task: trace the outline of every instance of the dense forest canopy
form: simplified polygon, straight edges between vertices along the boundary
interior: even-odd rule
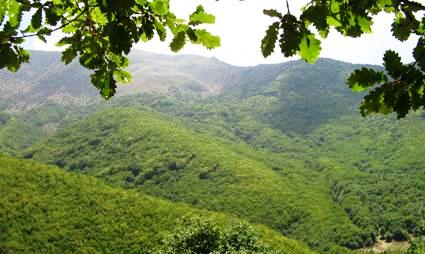
[[[55,0],[51,1],[29,0],[3,0],[0,9],[0,68],[6,68],[12,71],[17,71],[22,63],[29,61],[29,53],[21,46],[26,37],[36,36],[43,40],[54,32],[60,29],[65,35],[57,44],[66,47],[62,55],[62,60],[67,64],[78,56],[81,65],[93,71],[91,78],[93,85],[100,90],[100,94],[107,99],[116,93],[116,82],[128,82],[132,76],[124,69],[128,66],[128,55],[133,45],[141,41],[148,41],[157,35],[163,42],[170,31],[173,37],[170,47],[172,51],[179,51],[187,41],[200,44],[209,49],[220,46],[220,38],[199,27],[202,24],[211,24],[215,22],[214,16],[206,12],[202,6],[198,6],[187,21],[177,18],[169,8],[169,0],[124,0],[119,2],[110,0]],[[368,68],[364,68],[354,71],[348,80],[348,85],[355,91],[369,91],[360,107],[362,115],[379,112],[384,114],[396,112],[399,117],[404,117],[409,111],[423,108],[425,104],[425,17],[423,17],[425,6],[419,2],[407,0],[364,0],[360,1],[332,0],[312,0],[303,9],[299,18],[290,13],[290,1],[286,1],[287,6],[286,13],[281,13],[276,10],[264,10],[264,14],[277,19],[268,29],[261,45],[261,51],[265,57],[271,54],[277,43],[285,57],[297,55],[309,63],[314,63],[320,54],[321,44],[320,38],[325,39],[332,28],[345,36],[358,37],[365,33],[371,33],[373,21],[378,13],[385,12],[395,15],[392,25],[393,36],[402,42],[415,35],[418,39],[416,46],[412,53],[416,62],[404,64],[397,52],[388,49],[383,58],[385,72]],[[31,24],[25,25],[22,18],[31,15]]]

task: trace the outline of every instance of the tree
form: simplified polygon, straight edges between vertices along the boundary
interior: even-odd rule
[[[363,116],[376,112],[387,114],[395,111],[399,118],[403,117],[411,110],[416,110],[420,108],[425,108],[425,17],[418,18],[425,10],[425,6],[418,2],[407,0],[313,0],[304,8],[300,18],[296,17],[290,13],[288,0],[286,0],[287,6],[287,13],[283,14],[275,10],[264,10],[264,14],[278,19],[267,30],[261,46],[262,53],[266,58],[273,52],[279,36],[279,45],[284,56],[291,56],[298,54],[306,61],[312,63],[318,58],[321,49],[318,37],[326,38],[331,28],[333,28],[344,36],[358,37],[365,33],[372,33],[373,18],[379,13],[385,12],[394,14],[394,20],[392,24],[392,32],[394,37],[401,41],[405,41],[413,34],[418,35],[418,41],[413,53],[415,62],[408,64],[403,64],[399,55],[391,50],[387,50],[383,58],[385,72],[369,68],[362,68],[352,73],[348,80],[349,87],[355,91],[369,91],[361,104],[360,109]],[[312,26],[317,32],[312,32]]]
[[[37,36],[43,40],[54,31],[61,30],[65,35],[57,45],[66,46],[61,59],[67,64],[77,57],[83,66],[94,71],[91,77],[93,85],[99,89],[102,96],[107,99],[115,94],[116,82],[125,82],[130,80],[130,74],[125,71],[128,61],[127,56],[135,42],[151,40],[156,33],[163,42],[170,31],[173,37],[170,47],[172,51],[179,51],[187,41],[201,44],[209,49],[220,46],[220,38],[197,26],[201,24],[210,24],[215,22],[214,16],[205,12],[201,5],[196,9],[186,22],[176,17],[169,9],[169,0],[47,0],[1,0],[0,11],[0,68],[6,68],[12,71],[17,71],[21,64],[28,61],[30,55],[21,45],[26,37]],[[355,91],[368,91],[360,107],[362,115],[397,112],[398,117],[403,117],[410,111],[425,107],[425,28],[424,5],[413,0],[311,0],[302,10],[302,14],[298,17],[291,14],[287,0],[287,13],[281,13],[276,10],[264,10],[264,14],[277,19],[267,30],[261,45],[261,51],[265,57],[269,56],[278,44],[285,58],[297,54],[308,63],[314,63],[320,55],[321,41],[319,37],[325,40],[330,30],[334,29],[345,36],[358,37],[365,33],[371,33],[374,16],[382,12],[394,14],[392,26],[393,37],[405,42],[412,35],[418,36],[417,44],[412,54],[416,62],[403,64],[399,55],[391,50],[387,50],[383,58],[385,71],[368,68],[359,69],[352,73],[348,80],[349,87]],[[25,27],[22,21],[22,15],[31,15],[31,24]]]
[[[419,238],[420,239],[414,240],[411,244],[411,245],[407,251],[406,254],[425,254],[425,241],[423,239]]]
[[[253,228],[243,222],[226,228],[221,227],[209,220],[199,217],[194,217],[186,216],[181,221],[180,225],[176,229],[169,237],[165,245],[162,249],[158,250],[158,254],[175,254],[173,253],[187,254],[270,254],[275,253],[267,246],[259,241],[258,236]]]

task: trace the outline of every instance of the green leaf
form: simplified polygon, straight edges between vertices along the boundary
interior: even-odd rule
[[[419,38],[418,41],[417,45],[414,49],[413,54],[414,57],[417,62],[418,66],[420,66],[424,72],[425,68],[425,38],[423,37],[421,38]]]
[[[197,43],[199,43],[201,44],[208,49],[212,49],[220,46],[220,37],[212,35],[212,34],[207,31],[203,29],[199,30],[199,29],[195,30],[194,30],[197,37],[198,38]]]
[[[311,23],[315,26],[321,36],[326,37],[329,31],[329,25],[327,21],[327,17],[329,14],[328,8],[325,7],[327,6],[320,5],[318,6],[311,6],[304,10],[301,16],[301,20],[307,25],[304,26],[308,27],[308,24]]]
[[[37,36],[37,38],[45,43],[47,43],[47,40],[44,34],[40,33],[38,33]]]
[[[338,27],[342,25],[340,21],[336,18],[332,16],[327,16],[326,19],[327,24],[330,26]]]
[[[378,87],[367,95],[364,98],[361,104],[360,109],[362,116],[366,116],[372,113],[377,113],[388,114],[392,112],[392,107],[386,104],[384,100],[384,97],[388,89],[388,86],[384,85],[379,87]]]
[[[391,50],[387,50],[385,54],[383,59],[384,61],[384,65],[388,73],[395,79],[399,78],[400,77],[403,70],[403,65],[401,61],[401,57],[395,52]]]
[[[272,17],[276,17],[282,19],[283,15],[281,13],[274,9],[267,9],[263,10],[263,13],[268,16]]]
[[[169,11],[169,0],[153,0],[150,4],[150,6],[152,10],[155,14],[162,15],[164,15],[168,13]]]
[[[266,34],[261,43],[261,50],[264,57],[267,57],[271,55],[271,53],[273,53],[278,36],[279,32],[279,22],[276,22],[269,26],[269,27],[266,32]]]
[[[170,45],[170,47],[173,52],[176,52],[183,48],[185,44],[186,40],[186,33],[183,31],[180,32],[176,34],[178,35],[175,35]]]
[[[131,74],[128,72],[124,70],[121,69],[119,70],[114,71],[114,76],[119,83],[126,83],[131,82]]]
[[[19,27],[20,22],[22,13],[21,14],[20,4],[15,0],[11,0],[9,3],[9,7],[8,14],[9,22],[12,27]]]
[[[190,25],[208,24],[212,24],[215,23],[215,19],[214,15],[209,14],[205,12],[203,7],[200,5],[199,5],[196,10],[195,12],[190,15],[189,24]]]
[[[55,45],[55,46],[60,47],[70,44],[74,43],[76,42],[74,37],[64,37],[58,41]]]
[[[91,13],[91,16],[94,22],[98,23],[99,25],[103,25],[107,24],[108,20],[106,16],[104,15],[99,7],[95,7]]]
[[[187,34],[187,35],[191,41],[191,42],[196,43],[198,42],[198,38],[195,32],[192,28],[189,27],[186,32]]]
[[[145,22],[142,25],[143,30],[143,34],[144,34],[146,39],[149,40],[150,40],[154,37],[155,33],[154,32],[156,28],[155,23],[153,23],[153,22],[149,20]]]
[[[114,79],[113,75],[113,71],[109,71],[102,69],[95,71],[95,73],[91,75],[91,80],[94,86],[98,88],[100,91],[101,96],[106,99],[108,99],[115,95],[116,89],[116,82]]]
[[[391,0],[378,0],[377,3],[378,3],[378,7],[382,9],[390,11],[389,10],[389,8],[393,8],[393,1]]]
[[[310,33],[308,34],[304,34],[304,35],[301,40],[299,47],[300,49],[299,54],[301,58],[311,64],[315,62],[319,56],[320,54],[321,48],[321,44],[320,40],[316,39],[314,34]]]
[[[287,14],[282,18],[281,23],[281,28],[283,29],[283,33],[281,34],[279,42],[281,50],[285,57],[293,56],[294,55],[299,51],[299,47],[301,40],[300,24],[295,16],[294,16],[290,14]]]
[[[163,24],[159,22],[155,22],[154,26],[155,26],[156,31],[161,41],[164,41],[166,38],[166,30]]]
[[[364,16],[361,16],[357,17],[357,22],[361,29],[363,33],[370,33],[372,32],[372,28],[371,28],[373,24],[372,18]]]
[[[392,25],[392,30],[393,36],[400,40],[400,41],[404,41],[408,39],[409,38],[411,33],[415,31],[419,28],[419,22],[415,19],[408,16],[407,18],[402,15],[403,14],[398,14],[395,19]]]
[[[144,42],[148,42],[149,40],[149,39],[146,34],[147,33],[142,33],[141,37],[139,38]]]
[[[67,34],[76,32],[78,29],[78,27],[74,25],[77,25],[72,23],[67,25],[62,28],[62,32],[67,33]]]
[[[67,64],[71,63],[74,58],[77,57],[77,51],[74,49],[70,47],[63,51],[62,53],[61,60],[66,64]]]
[[[367,90],[370,87],[375,85],[379,83],[385,82],[388,80],[386,75],[382,72],[378,72],[372,69],[363,67],[362,69],[355,70],[350,76],[348,80],[348,84],[350,88],[354,91],[359,92]]]
[[[55,6],[53,6],[45,10],[45,12],[47,23],[52,26],[56,26],[59,21],[61,17],[60,13],[59,15],[58,13],[60,9]]]
[[[1,6],[0,4],[0,25],[2,24],[5,18],[7,9],[7,5],[6,4],[2,4]]]
[[[40,8],[34,13],[34,14],[31,19],[31,26],[35,29],[37,29],[41,27],[42,21],[42,10],[44,9]]]
[[[126,28],[122,23],[118,22],[109,22],[105,27],[105,28],[109,33],[109,40],[112,52],[118,54],[124,53],[127,54],[130,52],[132,45],[132,41],[130,37],[130,32],[126,30]]]
[[[29,52],[18,46],[13,46],[10,44],[0,44],[0,69],[4,68],[5,67],[10,71],[15,72],[20,68],[21,64],[21,63],[28,62],[29,60]]]

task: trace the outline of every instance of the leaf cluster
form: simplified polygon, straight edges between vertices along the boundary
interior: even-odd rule
[[[91,76],[91,80],[94,86],[99,89],[101,96],[107,99],[115,95],[117,82],[127,82],[131,81],[131,76],[125,69],[128,65],[127,57],[133,45],[141,41],[151,40],[156,34],[162,42],[166,39],[167,33],[171,32],[173,39],[170,46],[173,51],[178,51],[189,41],[202,45],[209,49],[215,48],[220,45],[220,39],[204,29],[198,29],[197,26],[201,24],[210,24],[215,22],[214,16],[205,12],[202,6],[198,6],[187,22],[176,17],[169,8],[169,0],[126,0],[120,1],[104,0],[81,0],[75,1],[55,0],[51,1],[29,0],[6,0],[0,7],[0,27],[4,28],[0,32],[0,68],[7,68],[12,71],[17,71],[21,63],[29,61],[29,54],[20,46],[26,37],[36,36],[43,40],[54,31],[61,30],[65,35],[56,45],[66,47],[62,55],[62,61],[67,64],[78,56],[80,64],[94,72]],[[32,15],[30,24],[25,28],[21,22],[24,15]]]
[[[320,42],[316,37],[316,33],[325,40],[331,29],[334,29],[344,36],[355,37],[372,32],[373,18],[381,12],[386,12],[394,15],[394,20],[391,26],[394,37],[401,41],[405,41],[412,35],[418,36],[418,42],[412,53],[416,62],[409,64],[403,64],[397,53],[388,49],[383,57],[386,73],[364,68],[353,72],[348,81],[349,87],[356,91],[364,91],[369,90],[369,94],[365,96],[360,108],[363,116],[373,113],[387,113],[396,112],[399,118],[404,117],[410,111],[425,107],[425,18],[419,19],[425,8],[422,4],[412,1],[388,0],[366,0],[356,1],[334,0],[314,0],[302,9],[302,13],[298,19],[289,12],[283,14],[276,10],[264,10],[264,14],[280,20],[268,28],[261,44],[262,53],[266,57],[272,53],[279,37],[279,45],[284,57],[292,56],[298,54],[301,58],[310,63],[315,63],[321,51]]]

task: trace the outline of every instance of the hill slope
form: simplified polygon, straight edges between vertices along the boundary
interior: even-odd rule
[[[61,129],[56,134],[31,148],[25,155],[76,172],[95,176],[118,186],[136,189],[141,192],[211,210],[228,212],[257,223],[264,223],[283,234],[299,239],[324,253],[342,253],[347,250],[339,247],[360,248],[382,238],[389,240],[403,240],[410,234],[419,234],[425,221],[425,160],[423,147],[425,126],[424,113],[413,114],[400,122],[391,117],[358,117],[357,107],[362,95],[351,92],[344,84],[349,73],[359,66],[322,58],[313,66],[298,61],[282,64],[240,68],[225,64],[214,59],[191,56],[166,56],[134,51],[132,57],[136,83],[126,88],[109,103],[92,103],[85,107],[78,107],[79,93],[71,93],[77,100],[76,107],[67,107],[68,102],[39,107],[19,116],[25,123],[52,130]],[[47,71],[39,89],[55,96],[62,84],[54,84],[58,77]],[[3,108],[19,110],[20,106],[0,100]],[[31,84],[27,83],[26,94],[30,106],[35,107],[31,99]],[[26,73],[19,82],[35,79],[36,73]],[[30,134],[22,138],[23,144],[34,144]],[[110,107],[124,106],[132,108],[111,109],[100,111]],[[25,146],[15,146],[14,151],[22,151]],[[14,90],[12,86],[6,86],[6,94]],[[9,142],[0,139],[0,148]],[[42,71],[41,65],[33,70]],[[149,93],[139,94],[140,89]],[[69,74],[63,69],[63,77]],[[76,121],[68,125],[70,118]],[[90,87],[79,83],[75,85]]]
[[[246,145],[225,143],[209,135],[202,135],[185,128],[180,122],[158,114],[123,108],[118,108],[97,113],[71,125],[33,148],[27,153],[28,157],[63,167],[67,169],[95,176],[115,184],[129,188],[135,188],[141,192],[175,201],[181,201],[202,208],[231,213],[255,223],[262,223],[282,233],[321,247],[334,244],[348,246],[361,236],[367,241],[368,232],[363,230],[352,224],[348,216],[333,201],[328,192],[327,181],[314,172],[307,172],[295,162],[280,163],[278,167],[272,167],[267,157],[259,157],[257,153]]]
[[[14,155],[21,153],[22,151],[30,146],[43,136],[42,130],[33,123],[32,122],[17,116],[5,113],[0,112],[0,152],[6,153]]]
[[[161,246],[163,238],[176,226],[179,218],[188,213],[196,214],[213,218],[222,225],[228,224],[235,220],[226,216],[193,209],[186,206],[163,201],[132,192],[115,189],[91,177],[67,173],[52,167],[29,161],[18,160],[0,156],[0,228],[0,245],[1,253],[41,253],[45,254],[54,253],[150,253]],[[259,225],[257,228],[266,242],[282,253],[308,254],[313,253],[295,241],[289,240]]]

